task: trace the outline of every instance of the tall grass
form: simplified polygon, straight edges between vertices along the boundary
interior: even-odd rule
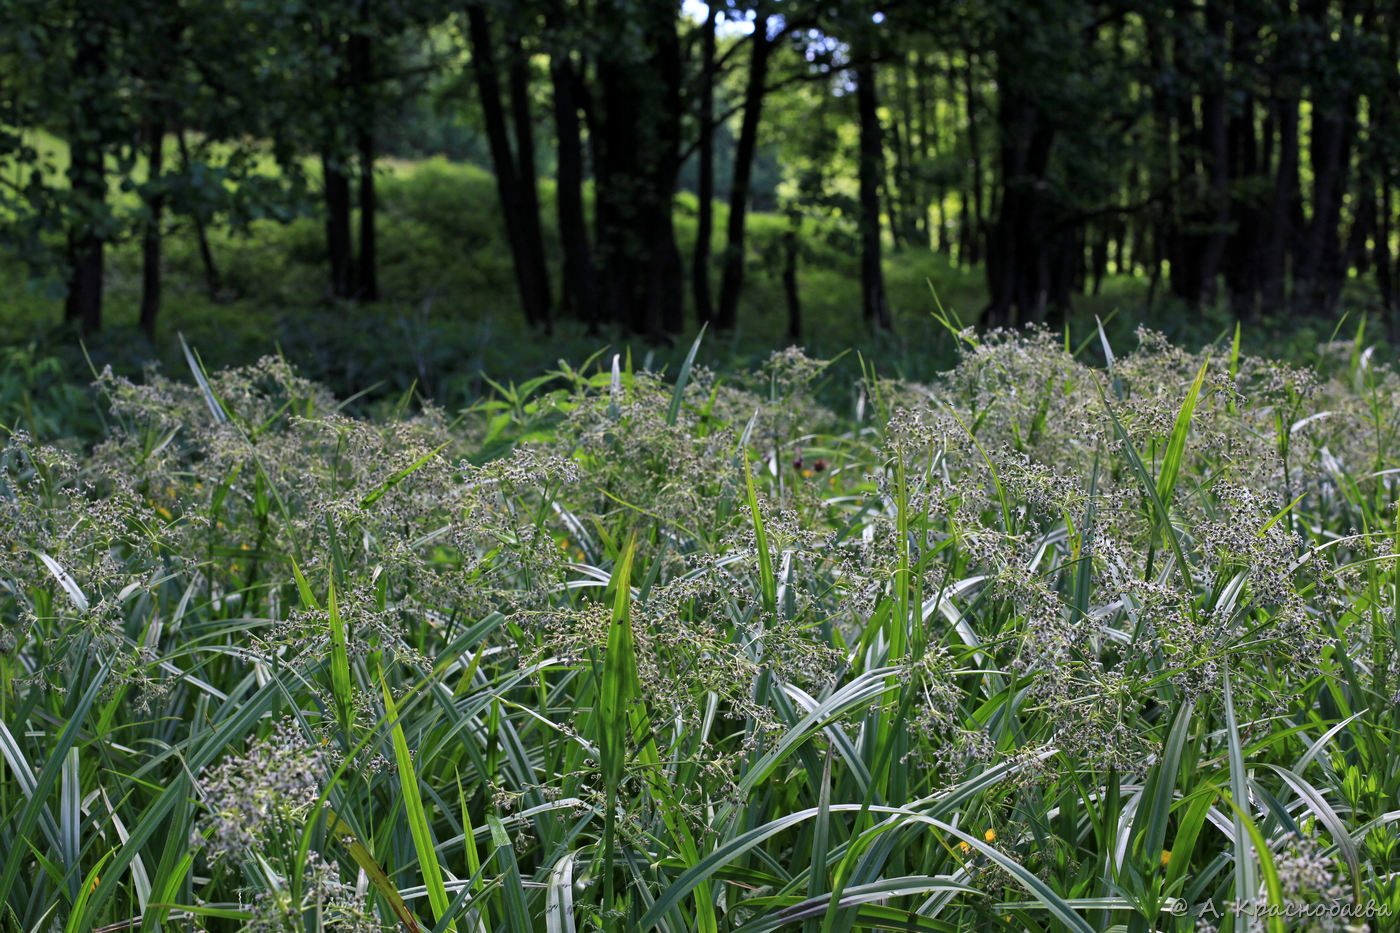
[[[1136,350],[1106,342],[1109,370],[1085,366],[1049,334],[967,336],[960,365],[924,385],[887,378],[867,363],[863,379],[834,385],[827,365],[787,350],[750,371],[721,379],[690,355],[665,379],[620,356],[554,371],[457,415],[434,409],[364,421],[277,359],[206,373],[193,352],[194,381],[98,379],[108,429],[102,441],[76,454],[14,434],[0,456],[0,638],[0,927],[23,930],[815,931],[1347,929],[1341,910],[1396,911],[1400,577],[1394,451],[1400,378],[1360,351],[1320,373],[1227,352],[1188,353],[1145,331]],[[1259,901],[1333,912],[1294,926],[1250,912]]]

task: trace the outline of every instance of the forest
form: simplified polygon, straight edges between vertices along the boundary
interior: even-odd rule
[[[458,0],[0,0],[0,933],[1391,933],[1400,920],[1400,228],[1400,10],[1380,0]]]
[[[315,301],[416,303],[422,295],[381,286],[385,173],[438,153],[491,171],[496,202],[467,207],[491,215],[512,267],[499,303],[545,334],[558,319],[620,329],[657,345],[702,323],[733,330],[748,279],[766,262],[782,280],[789,338],[802,335],[799,266],[849,255],[862,319],[871,330],[892,328],[884,259],[906,252],[976,270],[981,292],[959,315],[984,326],[1040,324],[1060,330],[1080,299],[1116,276],[1132,281],[1132,310],[1147,320],[1225,308],[1236,321],[1334,319],[1346,310],[1367,312],[1396,327],[1397,174],[1400,170],[1400,15],[1380,0],[1189,2],[721,2],[273,3],[159,2],[112,5],[7,0],[0,56],[7,92],[0,106],[3,240],[12,280],[63,300],[63,317],[88,334],[101,329],[109,253],[128,251],[140,330],[155,336],[171,238],[197,244],[190,277],[220,295],[220,261],[210,231],[257,238],[270,226],[314,219],[323,229]],[[755,254],[754,215],[774,217],[766,253]],[[51,320],[14,321],[35,330]]]

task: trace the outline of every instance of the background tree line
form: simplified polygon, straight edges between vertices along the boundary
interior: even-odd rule
[[[1348,281],[1358,283],[1397,327],[1400,13],[1382,0],[1059,0],[1029,5],[1012,0],[687,2],[676,0],[521,0],[517,2],[355,2],[0,0],[0,205],[3,245],[39,278],[60,283],[68,318],[89,332],[101,327],[104,250],[137,239],[143,252],[141,327],[153,333],[161,301],[161,242],[174,231],[199,239],[207,289],[219,292],[219,268],[205,231],[315,212],[324,219],[327,294],[342,301],[378,300],[375,159],[445,150],[492,167],[524,318],[546,333],[561,315],[665,340],[692,320],[734,328],[747,267],[746,212],[755,208],[786,213],[790,226],[780,259],[792,335],[802,329],[796,283],[805,239],[820,232],[860,255],[861,313],[873,329],[892,326],[881,267],[882,250],[933,250],[986,271],[985,324],[1062,323],[1077,294],[1097,290],[1109,275],[1139,276],[1149,301],[1171,297],[1188,309],[1225,302],[1237,317],[1335,314]],[[685,257],[675,237],[676,193],[693,190],[698,236]],[[716,199],[727,201],[721,250],[712,249]],[[544,225],[556,225],[562,261],[546,260]],[[540,196],[541,178],[553,179],[552,205]]]

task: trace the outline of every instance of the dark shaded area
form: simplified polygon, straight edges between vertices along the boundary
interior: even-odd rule
[[[1343,310],[1376,311],[1397,334],[1396,182],[1400,167],[1400,13],[1375,0],[1155,2],[1060,0],[1045,4],[796,0],[701,4],[533,0],[512,4],[158,3],[152,0],[100,7],[74,1],[3,0],[0,75],[9,91],[0,111],[0,241],[33,282],[60,283],[68,324],[89,335],[101,329],[109,251],[139,241],[143,258],[139,327],[151,339],[159,331],[165,239],[186,232],[197,239],[207,294],[224,294],[210,228],[246,233],[311,214],[322,222],[326,301],[416,303],[424,297],[384,290],[377,182],[384,158],[441,151],[491,167],[507,241],[514,269],[516,314],[547,335],[561,315],[595,332],[610,326],[658,345],[672,342],[688,320],[741,329],[741,296],[761,263],[748,235],[752,212],[791,214],[795,237],[816,221],[859,253],[860,317],[872,331],[892,331],[909,308],[892,307],[883,278],[889,253],[940,254],[985,276],[981,324],[1064,326],[1078,301],[1117,276],[1141,280],[1146,303],[1197,317],[1221,307],[1237,320],[1336,319]],[[697,237],[684,260],[675,228],[679,192],[694,191]],[[796,260],[782,262],[785,293],[800,306]],[[726,203],[723,250],[713,244],[717,203]]]

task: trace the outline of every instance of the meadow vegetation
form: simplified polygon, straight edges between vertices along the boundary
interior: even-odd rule
[[[1313,367],[1268,361],[1227,342],[1194,352],[1145,329],[1130,340],[1095,334],[1096,365],[1055,333],[949,332],[957,365],[915,381],[852,353],[841,370],[793,348],[721,374],[690,355],[661,375],[625,352],[551,370],[460,413],[403,399],[362,418],[280,358],[208,370],[187,350],[193,381],[99,371],[103,433],[90,445],[55,445],[17,428],[0,454],[0,925],[19,930],[144,929],[566,931],[1126,930],[1393,929],[1397,890],[1400,693],[1395,438],[1400,426],[1400,377],[1358,339],[1326,346]],[[1229,907],[1260,900],[1315,909],[1303,922]]]

